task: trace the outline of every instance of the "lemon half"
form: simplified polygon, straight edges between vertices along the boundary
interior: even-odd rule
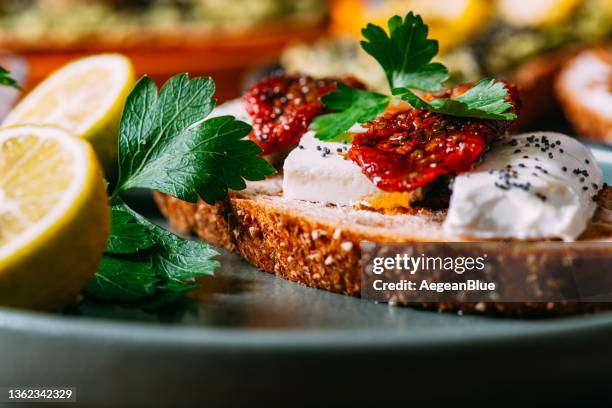
[[[4,121],[3,126],[22,124],[51,125],[62,128],[75,135],[91,142],[101,161],[108,178],[112,179],[115,175],[116,171],[118,125],[125,101],[134,83],[134,72],[130,59],[118,54],[102,54],[76,60],[66,65],[51,75],[30,92],[9,114]]]
[[[44,126],[27,125],[11,127],[0,130],[0,305],[46,310],[58,310],[70,302],[94,275],[101,259],[110,227],[110,217],[101,168],[94,152],[89,144],[59,128]]]

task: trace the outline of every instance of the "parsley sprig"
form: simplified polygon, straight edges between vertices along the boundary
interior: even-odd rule
[[[452,98],[439,98],[428,101],[424,100],[413,91],[432,92],[441,91],[449,77],[448,70],[443,64],[431,61],[438,53],[438,41],[428,38],[429,29],[420,16],[409,12],[404,19],[397,15],[388,20],[388,33],[380,26],[369,24],[361,31],[365,39],[361,43],[362,48],[379,62],[385,73],[392,96],[378,94],[352,88],[344,85],[322,99],[324,105],[333,112],[319,117],[313,121],[311,128],[320,140],[331,141],[346,133],[355,124],[369,121],[379,116],[394,99],[401,99],[415,108],[454,116],[484,119],[511,120],[517,117],[512,111],[512,105],[505,100],[508,92],[504,85],[491,79],[484,79],[463,95]]]
[[[322,99],[326,107],[337,112],[319,116],[313,123],[311,127],[317,134],[318,139],[326,141],[338,141],[343,139],[345,134],[351,127],[357,123],[363,123],[368,121],[379,115],[385,109],[389,102],[389,98],[384,95],[350,87],[339,82],[338,90],[329,94],[324,96]]]
[[[365,51],[376,59],[385,71],[391,90],[402,89],[416,89],[426,91],[441,91],[443,82],[448,79],[449,75],[447,68],[440,63],[430,62],[438,54],[439,46],[437,41],[428,38],[428,26],[424,24],[421,17],[410,12],[404,19],[397,15],[388,20],[389,36],[382,27],[370,23],[361,31],[366,40],[361,42],[362,47]]]
[[[190,202],[196,202],[199,197],[211,204],[225,197],[228,189],[241,190],[246,187],[245,180],[262,180],[274,171],[273,167],[257,155],[262,151],[254,142],[243,139],[252,131],[250,126],[229,116],[204,120],[216,106],[213,97],[215,87],[211,78],[197,78],[190,80],[185,73],[171,78],[158,95],[157,88],[152,80],[145,77],[138,82],[127,100],[120,126],[119,147],[119,179],[114,191],[114,196],[133,188],[144,188],[156,190]]]
[[[20,87],[16,80],[11,77],[10,75],[10,71],[9,71],[4,68],[0,66],[0,85],[20,89]]]
[[[251,130],[249,125],[230,116],[205,120],[215,107],[213,81],[209,78],[189,79],[185,73],[171,78],[159,92],[153,81],[146,77],[141,79],[127,98],[120,125],[119,140],[119,179],[111,192],[112,218],[111,232],[101,266],[94,278],[85,289],[85,294],[96,300],[137,307],[146,310],[154,310],[180,299],[184,293],[196,288],[196,279],[212,275],[219,264],[214,258],[218,254],[211,246],[179,237],[150,222],[127,206],[120,195],[130,189],[139,188],[156,190],[190,202],[196,202],[200,196],[210,204],[225,198],[229,189],[240,190],[246,187],[245,180],[263,180],[276,170],[258,155],[262,151],[254,142],[244,139]]]

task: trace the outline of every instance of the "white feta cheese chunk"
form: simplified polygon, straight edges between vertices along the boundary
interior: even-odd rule
[[[362,172],[356,164],[344,156],[350,148],[350,144],[323,142],[316,139],[313,132],[307,132],[302,138],[299,146],[292,151],[286,159],[284,165],[283,191],[285,198],[301,200],[341,206],[350,205],[360,201],[364,197],[380,191]]]
[[[575,139],[561,134],[549,132],[537,132],[505,137],[494,144],[482,164],[472,171],[455,178],[449,211],[443,227],[447,233],[457,236],[486,239],[518,239],[522,240],[559,238],[570,242],[581,236],[597,207],[594,198],[602,187],[603,181],[602,173],[591,151]]]

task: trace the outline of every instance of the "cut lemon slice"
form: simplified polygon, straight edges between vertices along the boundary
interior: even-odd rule
[[[71,301],[93,276],[101,259],[109,231],[110,215],[100,165],[90,145],[59,128],[44,126],[24,125],[0,129],[0,304],[9,306],[51,310],[61,308]]]
[[[116,54],[104,54],[75,60],[52,74],[27,95],[9,114],[5,120],[3,126],[22,124],[51,125],[59,127],[91,142],[99,157],[109,178],[113,177],[116,166],[118,125],[125,100],[134,83],[134,75],[131,63],[126,57]]]

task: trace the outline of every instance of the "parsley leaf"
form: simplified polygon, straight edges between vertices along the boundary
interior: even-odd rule
[[[275,172],[274,168],[258,155],[262,151],[253,141],[243,140],[251,131],[250,126],[229,116],[216,118],[204,121],[215,105],[213,98],[215,87],[211,78],[196,78],[191,80],[183,73],[170,79],[158,95],[156,85],[147,77],[141,79],[127,99],[120,127],[119,150],[119,178],[114,196],[131,188],[145,188],[157,190],[189,202],[196,202],[199,197],[211,204],[225,197],[229,189],[241,190],[246,187],[245,180],[261,180]]]
[[[147,298],[155,293],[158,278],[152,266],[151,262],[125,259],[106,254],[105,253],[98,271],[95,276],[88,284],[85,289],[86,293],[92,295],[96,298],[107,301],[119,300],[120,301],[133,301]]]
[[[13,79],[10,75],[10,71],[9,71],[2,67],[0,67],[0,85],[11,87],[18,89],[20,89],[20,87],[17,82],[17,81]]]
[[[149,231],[157,247],[155,252],[152,257],[153,264],[157,270],[161,272],[165,282],[160,287],[175,287],[187,284],[193,284],[197,278],[213,275],[215,269],[219,266],[218,262],[211,259],[219,254],[208,245],[198,242],[182,238],[173,234],[154,224],[148,222],[142,217],[139,222],[143,223]]]
[[[149,235],[147,229],[144,225],[138,223],[132,215],[121,207],[113,207],[111,211],[111,216],[112,222],[111,229],[112,233],[107,242],[106,252],[114,254],[131,254],[149,248],[155,244]]]
[[[410,90],[403,88],[396,88],[393,92],[394,96],[399,96],[403,100],[409,103],[413,108],[418,109],[427,109],[431,107],[427,103]]]
[[[458,97],[434,99],[428,102],[424,101],[410,91],[401,94],[402,99],[418,109],[426,109],[437,113],[461,117],[498,120],[512,120],[516,118],[516,114],[512,112],[512,104],[505,100],[508,91],[503,83],[497,82],[493,79],[485,79],[480,81],[466,92]]]
[[[184,74],[171,78],[159,93],[155,84],[147,76],[140,80],[127,98],[120,126],[119,147],[119,179],[111,195],[112,213],[112,228],[103,260],[95,276],[85,289],[85,302],[119,303],[123,307],[156,310],[181,298],[183,294],[197,287],[197,278],[212,276],[219,263],[213,259],[218,254],[210,245],[181,238],[152,223],[123,203],[121,193],[133,188],[154,189],[194,203],[200,196],[211,204],[227,195],[228,189],[240,190],[246,187],[245,180],[261,180],[276,170],[258,155],[262,150],[253,142],[245,139],[251,130],[250,126],[229,116],[206,119],[215,106],[213,96],[215,88],[211,78],[196,78],[191,80]]]
[[[323,102],[327,108],[340,112],[326,114],[316,118],[311,125],[311,129],[315,131],[319,140],[328,141],[337,141],[340,136],[355,124],[368,122],[382,113],[385,109],[389,102],[390,98],[384,95],[353,88],[339,82],[337,90],[323,97]]]
[[[484,119],[489,119],[512,120],[517,118],[516,114],[512,112],[513,105],[505,100],[508,94],[508,91],[503,83],[497,82],[493,79],[485,79],[480,81],[473,87],[463,94],[454,98],[447,98],[435,99],[429,102],[430,109],[436,112],[453,116],[468,117]]]
[[[119,301],[146,309],[155,309],[177,300],[186,292],[196,288],[196,278],[211,276],[220,263],[212,259],[219,254],[206,244],[185,239],[177,236],[150,222],[130,209],[124,203],[120,202],[112,208],[113,221],[111,234],[102,263],[95,276],[85,289],[86,293],[100,300],[109,301]],[[134,240],[138,236],[143,244],[137,245]]]
[[[376,59],[385,71],[391,90],[398,88],[407,88],[428,91],[438,91],[442,89],[442,85],[449,77],[447,68],[439,63],[431,63],[432,59],[438,54],[438,42],[428,38],[428,27],[423,21],[421,17],[410,12],[404,19],[397,15],[388,20],[389,36],[381,26],[369,24],[361,31],[366,40],[361,42],[362,47],[365,51]]]

